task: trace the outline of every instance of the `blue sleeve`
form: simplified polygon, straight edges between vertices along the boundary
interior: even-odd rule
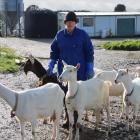
[[[56,61],[58,60],[59,56],[59,51],[58,46],[57,35],[56,35],[51,45],[50,55],[50,59],[52,59]]]
[[[91,62],[89,63],[95,63],[93,62],[94,60],[94,48],[92,44],[91,40],[87,33],[85,33],[85,35],[84,39],[85,37],[84,42],[84,49],[86,62],[87,63]]]

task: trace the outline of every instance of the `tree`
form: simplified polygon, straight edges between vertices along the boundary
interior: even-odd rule
[[[126,10],[126,6],[123,4],[116,4],[118,5],[114,8],[114,12],[125,12]]]

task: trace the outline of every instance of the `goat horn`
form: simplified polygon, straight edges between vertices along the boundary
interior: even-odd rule
[[[29,54],[29,58],[34,58],[32,54]]]
[[[25,55],[25,57],[29,58],[32,54],[29,52],[28,51]]]
[[[62,61],[63,65],[67,65],[67,64],[63,59]]]

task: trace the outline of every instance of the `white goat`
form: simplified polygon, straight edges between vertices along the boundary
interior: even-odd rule
[[[135,76],[136,78],[140,77],[140,66],[139,66],[135,68]]]
[[[15,114],[18,118],[20,122],[21,128],[21,135],[23,140],[25,136],[24,127],[25,122],[27,121],[31,122],[32,128],[32,133],[35,140],[36,138],[36,134],[35,136],[36,131],[37,119],[40,118],[45,118],[49,116],[50,116],[52,121],[54,122],[53,125],[53,133],[52,138],[56,140],[60,139],[59,138],[59,123],[63,107],[64,92],[62,90],[59,86],[59,85],[53,83],[49,83],[45,85],[40,87],[19,92],[11,90],[5,86],[1,84],[0,85],[0,97],[7,101],[7,102],[13,109],[16,106]]]
[[[123,85],[124,89],[123,100],[125,108],[126,113],[127,125],[128,123],[127,128],[129,131],[129,116],[128,118],[129,112],[129,106],[132,105],[134,109],[133,120],[133,128],[135,131],[136,127],[135,129],[135,124],[138,112],[138,110],[140,106],[140,78],[135,78],[137,79],[132,80],[131,76],[128,72],[128,69],[119,69],[117,73],[116,79],[115,81],[116,83],[120,83],[120,81]]]
[[[98,70],[94,69],[98,72],[94,74],[96,75],[93,77],[95,77],[99,78],[103,80],[110,81],[111,83],[111,85],[109,89],[109,96],[121,96],[123,95],[123,91],[124,91],[123,87],[121,83],[116,84],[115,82],[114,84],[115,77],[116,79],[117,71],[116,73],[117,69],[114,67],[113,66],[113,70],[109,71],[105,71],[100,69],[96,69]],[[136,67],[130,74],[133,80],[134,79],[140,77],[140,67]]]
[[[102,72],[103,72],[103,70],[98,68],[94,68],[94,72],[96,76],[98,74]],[[88,116],[88,111],[86,110],[85,116],[84,120],[87,121],[89,121]],[[94,111],[93,114],[94,116]]]
[[[115,78],[116,78],[117,72],[114,70],[110,71],[103,71],[99,73],[96,75],[94,76],[97,78],[99,78],[105,81],[110,81],[109,90],[109,96],[121,96],[121,97],[123,101],[123,94],[124,90],[122,84],[121,83],[117,84],[114,82]],[[124,106],[122,103],[122,112],[120,116],[121,118],[123,116],[124,110]]]
[[[123,95],[124,89],[122,83],[120,83],[116,84],[114,81],[116,77],[117,73],[116,70],[117,70],[113,65],[113,70],[109,71],[103,71],[103,70],[96,74],[95,77],[99,78],[106,81],[110,81],[111,82],[109,88],[109,96],[121,96],[123,102]],[[140,67],[138,67],[133,70],[135,71],[130,73],[130,74],[132,78],[133,79],[137,77],[140,77]],[[122,117],[124,113],[124,104],[122,104],[122,111],[120,117]]]
[[[67,80],[68,84],[68,91],[66,95],[66,105],[68,110],[70,125],[71,126],[72,126],[74,122],[73,119],[73,112],[75,109],[78,113],[78,118],[76,128],[76,134],[75,139],[78,140],[79,140],[79,129],[80,125],[82,122],[82,115],[84,111],[85,110],[94,109],[96,113],[96,127],[98,127],[100,111],[105,107],[107,114],[109,132],[110,130],[110,122],[109,95],[109,88],[108,83],[103,81],[103,80],[97,78],[93,78],[86,81],[77,81],[77,71],[80,67],[80,63],[79,65],[78,63],[76,67],[69,65],[67,65],[65,69],[61,75],[59,76],[60,81],[66,82]],[[72,139],[72,127],[71,127],[70,132],[69,139]]]
[[[115,84],[114,80],[115,80],[117,74],[118,73],[114,70],[110,71],[103,71],[99,73],[96,75],[94,76],[97,78],[99,78],[105,81],[110,81],[111,83],[111,85],[109,89],[109,96],[122,96],[123,94],[123,89],[122,84]]]

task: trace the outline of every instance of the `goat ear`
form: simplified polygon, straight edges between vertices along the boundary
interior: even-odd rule
[[[128,67],[126,70],[126,73],[128,73],[129,69],[128,71]]]
[[[34,58],[31,53],[29,56],[29,58],[32,64],[34,64]]]
[[[80,63],[77,63],[76,67],[77,71],[80,67]]]
[[[65,67],[66,66],[68,65],[63,59],[62,62]]]
[[[118,71],[117,67],[116,69],[116,64],[113,65],[113,70]]]

